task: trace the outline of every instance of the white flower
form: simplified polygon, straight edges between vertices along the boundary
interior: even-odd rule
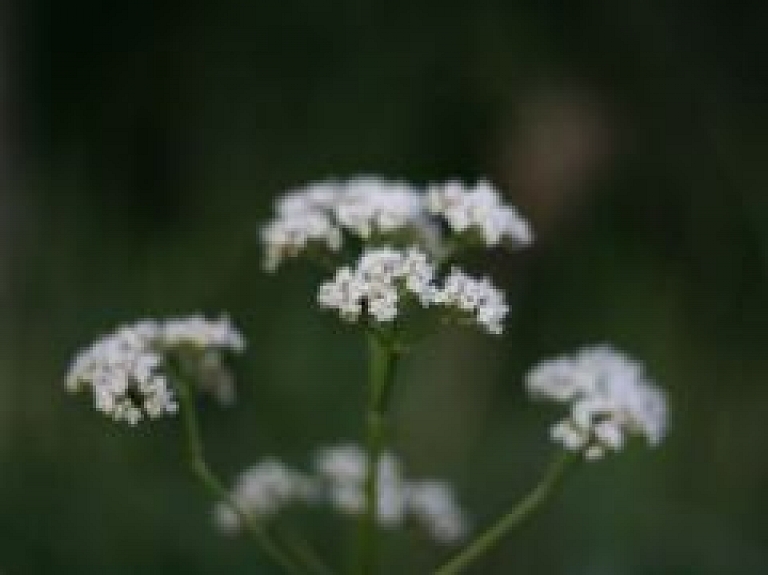
[[[404,279],[406,291],[416,296],[423,307],[427,307],[436,301],[438,290],[434,284],[435,274],[435,265],[431,263],[427,254],[417,248],[411,247],[405,253],[404,257],[401,262],[400,274]]]
[[[340,184],[335,181],[327,181],[323,182],[313,183],[293,191],[289,192],[278,199],[276,204],[277,214],[283,216],[310,213],[330,213],[336,203],[339,192]]]
[[[385,323],[393,321],[400,314],[402,301],[409,297],[425,308],[437,305],[458,311],[472,320],[489,333],[500,334],[503,330],[503,322],[509,310],[503,292],[493,286],[488,278],[475,279],[455,267],[446,279],[442,288],[436,283],[434,265],[423,251],[415,247],[402,251],[387,246],[365,250],[354,268],[345,266],[339,269],[332,280],[322,283],[318,290],[317,301],[321,307],[337,310],[344,319],[356,322],[364,312],[378,322]]]
[[[611,347],[603,345],[584,349],[573,355],[543,361],[532,369],[526,377],[526,387],[532,396],[570,405],[569,415],[551,428],[550,436],[567,450],[582,451],[587,459],[598,459],[608,450],[617,451],[622,449],[628,435],[642,435],[652,447],[658,445],[665,435],[667,414],[664,394],[646,376],[643,365]]]
[[[320,481],[324,484],[327,497],[332,506],[342,513],[349,515],[359,515],[365,511],[365,483],[367,471],[367,456],[364,450],[355,444],[344,444],[319,451],[315,459],[315,469]],[[377,519],[384,527],[396,527],[403,522],[405,515],[405,494],[400,462],[393,454],[386,452],[379,457],[378,472],[378,498]]]
[[[469,276],[458,268],[454,267],[446,279],[442,289],[437,294],[435,301],[441,305],[453,307],[474,317],[477,323],[490,333],[496,335],[503,333],[503,322],[509,310],[503,292],[495,287],[488,278],[476,279]]]
[[[113,333],[98,340],[76,356],[66,377],[66,388],[71,392],[77,392],[87,388],[91,389],[95,408],[116,420],[135,424],[146,416],[153,418],[176,413],[178,407],[169,384],[161,370],[163,355],[153,346],[159,331],[156,322],[144,321],[133,325],[121,327]]]
[[[352,443],[347,443],[319,450],[314,458],[314,468],[319,475],[334,483],[349,483],[360,484],[365,480],[367,455],[359,445]]]
[[[268,458],[249,468],[238,476],[231,492],[232,498],[239,511],[258,521],[264,521],[278,513],[283,507],[296,502],[310,502],[316,497],[316,486],[311,478],[297,471],[290,469],[277,459]],[[231,534],[238,532],[242,526],[238,512],[227,503],[221,502],[214,507],[214,515],[216,523],[223,532]]]
[[[504,203],[499,193],[489,182],[481,180],[473,186],[468,187],[456,180],[429,186],[427,192],[427,206],[431,213],[443,217],[451,229],[458,234],[473,231],[479,233],[487,247],[494,246],[506,239],[517,245],[526,246],[533,242],[533,233],[529,223],[519,213],[515,208]]]
[[[342,244],[342,232],[333,220],[331,212],[338,196],[338,185],[333,182],[323,182],[315,184],[311,184],[301,189],[287,193],[276,202],[276,216],[261,229],[261,238],[265,245],[265,267],[267,271],[275,271],[286,257],[296,257],[312,244],[322,246],[332,251],[338,251]]]
[[[451,543],[462,539],[468,531],[468,522],[463,511],[458,504],[452,488],[446,483],[430,480],[411,483],[407,490],[407,510],[416,520],[420,522],[436,541],[444,543]]]
[[[390,182],[373,177],[360,177],[351,180],[340,186],[339,195],[333,207],[335,217],[340,226],[364,239],[368,239],[374,233],[388,233],[397,231],[413,224],[420,218],[422,210],[422,202],[420,194],[409,185],[402,182]]]
[[[387,180],[372,176],[361,176],[344,181],[332,180],[310,184],[286,194],[275,202],[275,215],[261,230],[261,238],[265,246],[265,269],[273,272],[286,258],[298,256],[312,245],[337,253],[342,247],[345,235],[368,241],[380,241],[383,235],[390,241],[417,243],[431,254],[442,257],[450,247],[443,236],[445,231],[441,221],[445,222],[450,233],[474,232],[479,234],[486,246],[494,246],[505,240],[517,245],[528,245],[534,239],[530,226],[514,207],[505,204],[497,190],[484,180],[469,188],[457,182],[431,185],[426,192],[406,182]]]
[[[356,516],[364,514],[366,509],[367,454],[358,444],[345,443],[319,450],[314,457],[312,473],[306,474],[289,468],[275,458],[267,458],[239,475],[231,491],[236,508],[222,502],[214,507],[214,518],[219,528],[226,533],[237,533],[242,525],[238,511],[257,521],[268,521],[288,505],[297,504],[313,505],[327,504],[343,515]],[[464,537],[468,530],[466,518],[449,486],[441,482],[430,480],[411,482],[406,480],[400,459],[390,452],[383,452],[379,458],[378,477],[377,521],[382,527],[392,529],[402,527],[411,519],[418,524],[438,543],[452,543]]]
[[[245,338],[231,323],[228,317],[224,315],[216,320],[210,320],[200,315],[195,315],[190,317],[169,319],[161,324],[161,345],[167,349],[186,346],[190,346],[202,349],[212,348],[219,349],[228,349],[234,352],[240,353],[244,351],[246,345]]]
[[[432,282],[434,275],[434,267],[430,264],[426,255],[417,248],[412,248],[404,252],[389,248],[383,247],[366,250],[359,259],[355,268],[343,267],[338,270],[332,280],[324,283],[319,287],[317,299],[319,305],[324,308],[335,309],[347,320],[356,321],[364,311],[379,322],[391,322],[398,316],[401,299],[408,294],[414,295],[423,306],[428,306],[434,298],[436,289]]]
[[[379,459],[378,474],[378,497],[377,520],[385,528],[395,528],[403,526],[409,519],[414,519],[437,543],[453,543],[463,538],[468,531],[468,522],[454,495],[453,491],[447,484],[433,480],[411,481],[405,477],[402,464],[398,457],[390,452],[384,452]],[[365,485],[367,469],[367,455],[359,445],[349,443],[327,448],[318,452],[314,465],[318,482],[324,486],[323,491],[332,507],[345,515],[361,515],[365,510]]]
[[[326,308],[337,309],[343,318],[352,321],[356,321],[362,312],[362,303],[366,293],[366,286],[349,267],[341,267],[336,273],[332,281],[324,282],[318,289],[317,301],[320,306]]]
[[[199,316],[162,321],[146,320],[122,327],[98,340],[75,357],[66,376],[66,387],[71,393],[87,389],[92,393],[95,408],[116,420],[134,425],[146,417],[152,419],[174,414],[179,411],[172,385],[168,378],[166,360],[169,353],[197,350],[201,352],[199,359],[201,369],[210,371],[214,362],[218,364],[218,353],[221,348],[241,352],[246,344],[243,336],[234,328],[226,317],[211,321]],[[220,397],[231,396],[231,380],[223,376],[208,382],[210,390]]]
[[[342,230],[366,240],[375,233],[392,233],[408,227],[420,228],[423,213],[421,196],[410,185],[399,182],[391,182],[373,177],[359,177],[345,182],[329,181],[312,184],[281,197],[276,203],[276,216],[261,229],[261,238],[265,245],[265,269],[273,272],[285,258],[300,255],[311,243],[335,252],[341,249],[343,241]]]
[[[332,251],[337,251],[341,248],[342,242],[341,230],[333,224],[330,218],[323,213],[307,212],[306,213],[286,214],[270,222],[262,229],[261,236],[266,247],[265,260],[264,266],[267,271],[275,271],[286,257],[294,257],[302,252],[312,243],[321,245]]]

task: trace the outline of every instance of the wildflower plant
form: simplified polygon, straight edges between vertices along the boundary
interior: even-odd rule
[[[320,266],[329,275],[317,288],[316,305],[359,329],[369,342],[368,396],[363,444],[347,442],[317,450],[303,469],[293,469],[274,457],[265,457],[236,477],[231,489],[210,469],[205,458],[195,410],[195,394],[208,393],[227,404],[235,398],[234,382],[223,355],[245,351],[245,339],[225,315],[213,320],[200,316],[163,320],[146,320],[119,328],[76,355],[65,381],[68,391],[89,391],[95,408],[117,421],[137,426],[148,419],[181,416],[190,468],[215,499],[214,521],[224,534],[248,534],[276,564],[289,573],[336,573],[330,562],[321,559],[304,536],[279,521],[288,507],[322,507],[359,519],[354,574],[372,575],[380,572],[379,532],[413,524],[437,543],[458,546],[452,558],[432,572],[436,575],[459,574],[539,508],[575,461],[594,461],[621,450],[634,435],[655,447],[665,435],[666,403],[663,393],[649,380],[642,365],[607,344],[539,363],[525,376],[525,387],[531,398],[565,405],[565,415],[550,426],[549,435],[559,449],[539,484],[515,506],[489,527],[476,530],[450,485],[434,478],[412,478],[387,443],[393,388],[400,358],[411,349],[411,342],[449,324],[462,325],[493,337],[502,334],[509,308],[503,291],[487,277],[470,274],[460,266],[461,257],[470,250],[504,247],[525,248],[535,239],[529,222],[486,180],[468,186],[456,180],[419,189],[405,182],[362,177],[344,181],[323,181],[288,192],[275,202],[273,218],[261,227],[265,270],[272,273],[298,258]]]

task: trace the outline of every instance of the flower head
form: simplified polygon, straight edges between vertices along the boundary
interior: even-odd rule
[[[436,541],[450,543],[462,539],[468,531],[468,523],[465,514],[458,504],[453,490],[447,483],[431,480],[425,480],[410,483],[407,488],[407,507],[412,515],[430,534]]]
[[[367,457],[365,451],[357,444],[343,444],[319,451],[315,459],[315,469],[320,482],[324,487],[324,492],[332,506],[342,513],[349,515],[359,515],[365,511],[365,494],[364,487],[367,465]],[[392,453],[384,452],[379,459],[378,478],[378,487],[379,495],[377,515],[379,521],[383,526],[394,527],[403,522],[405,512],[404,487],[400,461]]]
[[[628,435],[643,436],[651,446],[658,445],[665,435],[667,414],[664,393],[646,377],[643,365],[611,347],[603,345],[584,349],[573,355],[543,361],[532,369],[526,377],[526,386],[531,396],[569,405],[569,415],[551,427],[551,438],[570,451],[581,451],[587,459],[598,459],[608,450],[618,451],[622,448]]]
[[[401,301],[409,295],[426,307],[432,303],[436,289],[433,284],[434,270],[426,255],[417,248],[412,248],[404,252],[386,247],[369,249],[361,255],[355,268],[343,267],[338,270],[333,279],[322,284],[318,291],[318,303],[322,307],[338,310],[345,319],[356,322],[364,311],[378,322],[385,323],[393,321],[399,314]]]
[[[530,226],[515,208],[505,203],[496,189],[484,180],[470,187],[457,182],[430,185],[426,192],[406,182],[387,180],[371,176],[361,176],[345,181],[331,180],[307,185],[284,195],[275,202],[275,216],[260,230],[265,249],[265,269],[273,272],[287,258],[300,255],[313,246],[336,253],[342,248],[345,236],[356,238],[364,243],[379,243],[386,241],[394,245],[414,242],[434,256],[445,252],[446,233],[464,235],[476,232],[484,246],[495,246],[506,240],[511,244],[524,246],[531,243],[533,236]]]
[[[313,212],[285,214],[267,224],[262,230],[262,240],[266,246],[265,267],[268,271],[275,271],[282,261],[287,257],[293,257],[301,253],[311,245],[318,245],[332,251],[338,251],[342,244],[342,235],[340,229],[334,225],[329,217],[323,213]]]
[[[133,425],[145,417],[156,418],[166,414],[174,414],[178,408],[170,385],[162,371],[163,357],[154,344],[158,336],[158,325],[152,321],[143,321],[136,324],[121,327],[113,333],[101,338],[76,356],[66,377],[66,387],[71,392],[76,392],[88,387],[92,391],[94,406],[97,410],[109,415],[117,421],[125,421]]]
[[[528,246],[533,240],[533,234],[529,224],[515,208],[504,203],[498,191],[489,182],[481,180],[474,185],[468,187],[457,181],[431,185],[427,191],[427,203],[430,213],[442,217],[453,231],[461,234],[473,231],[479,234],[486,246],[494,246],[507,239],[515,245]]]
[[[367,455],[363,448],[351,442],[321,449],[316,453],[310,473],[303,473],[289,468],[275,458],[267,458],[239,475],[230,493],[237,509],[221,502],[214,508],[214,517],[219,528],[226,533],[236,533],[241,528],[239,511],[258,521],[268,521],[289,505],[297,504],[312,505],[325,504],[341,514],[349,516],[360,516],[366,511],[366,493]],[[384,452],[379,459],[378,482],[377,521],[384,528],[393,529],[402,527],[411,521],[419,525],[438,543],[450,544],[462,539],[468,531],[468,522],[451,489],[447,484],[434,480],[411,481],[406,478],[400,459],[391,452]]]
[[[347,181],[328,181],[311,184],[282,196],[276,203],[276,216],[262,228],[262,239],[266,248],[265,266],[268,271],[274,271],[286,257],[297,256],[313,245],[335,252],[341,249],[343,241],[343,232],[366,240],[375,234],[390,234],[409,227],[420,227],[418,222],[423,210],[420,196],[409,184],[388,181],[373,177],[360,177]]]
[[[412,225],[419,220],[422,209],[421,197],[417,191],[407,183],[383,180],[373,177],[358,177],[340,185],[338,194],[332,209],[335,219],[342,228],[364,239],[368,239],[375,233],[383,234],[395,232]]]
[[[378,474],[378,499],[377,520],[384,528],[398,528],[411,520],[420,525],[437,543],[453,543],[463,538],[468,530],[468,522],[450,486],[442,482],[434,480],[413,481],[406,478],[401,460],[391,452],[384,452],[379,459]],[[349,443],[320,450],[315,459],[316,476],[330,505],[345,515],[359,515],[365,512],[365,486],[367,459],[365,451],[359,445]]]
[[[167,364],[169,354],[193,352],[201,368],[210,369],[213,364],[219,365],[218,352],[223,349],[239,352],[244,350],[245,340],[225,316],[217,320],[206,320],[201,315],[164,321],[146,320],[120,327],[114,332],[99,339],[76,356],[66,376],[66,387],[71,393],[87,389],[91,391],[95,408],[116,420],[134,425],[145,418],[153,419],[177,413],[178,408]],[[212,392],[231,395],[231,392],[212,385]],[[231,385],[231,380],[223,378],[216,381]]]
[[[168,350],[189,346],[200,349],[226,349],[238,353],[242,353],[246,346],[245,338],[232,324],[229,318],[225,314],[214,320],[210,320],[201,315],[194,315],[189,317],[168,319],[160,324],[160,344],[163,349]]]
[[[240,473],[231,491],[233,503],[237,506],[237,510],[227,503],[221,502],[214,507],[214,517],[219,528],[226,533],[237,533],[242,526],[239,511],[258,521],[268,520],[286,506],[295,503],[312,501],[315,497],[315,486],[311,478],[286,466],[277,459],[268,458]]]
[[[494,286],[488,278],[476,279],[466,274],[455,266],[446,278],[442,289],[437,292],[435,302],[445,306],[451,306],[467,314],[489,333],[497,335],[503,333],[503,321],[508,313],[509,309],[503,292]]]
[[[368,249],[362,254],[354,268],[346,266],[338,269],[333,279],[322,284],[318,291],[317,302],[322,307],[337,310],[344,319],[357,322],[364,313],[380,324],[391,322],[401,315],[402,309],[407,303],[414,303],[423,308],[434,307],[442,309],[450,314],[458,314],[492,334],[500,334],[503,330],[503,321],[509,311],[503,292],[493,286],[488,278],[475,279],[454,266],[441,287],[436,278],[436,268],[427,255],[418,248],[412,247],[404,251],[386,247]]]

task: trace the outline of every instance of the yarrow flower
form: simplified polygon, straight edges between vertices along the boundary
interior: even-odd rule
[[[513,245],[527,246],[533,238],[529,223],[511,206],[505,204],[497,190],[489,182],[482,181],[471,187],[455,182],[433,185],[425,192],[407,183],[368,176],[354,178],[347,181],[328,181],[311,184],[282,196],[275,203],[275,217],[261,229],[261,238],[265,245],[265,269],[274,272],[286,258],[298,256],[313,246],[337,253],[342,247],[345,234],[366,241],[383,236],[392,241],[416,241],[434,254],[440,254],[443,249],[439,223],[444,222],[451,233],[477,232],[486,246],[494,246],[506,239]]]
[[[307,474],[288,468],[276,459],[268,458],[239,475],[231,492],[239,511],[258,521],[270,520],[286,507],[293,504],[315,505],[326,504],[343,515],[359,516],[365,512],[365,485],[367,465],[367,454],[359,445],[350,443],[322,449],[315,455],[312,473]],[[434,480],[410,481],[405,478],[400,460],[390,452],[384,452],[379,461],[377,520],[382,527],[392,529],[402,527],[410,520],[419,525],[438,543],[450,544],[462,539],[468,531],[468,520],[457,502],[453,491],[447,484]],[[221,502],[215,508],[216,525],[225,533],[234,534],[240,530],[240,515],[230,506]]]
[[[178,409],[172,383],[169,379],[167,364],[169,354],[180,354],[188,359],[191,352],[198,368],[212,373],[213,366],[220,368],[219,352],[226,349],[235,352],[242,352],[246,344],[242,334],[234,328],[226,316],[216,320],[207,320],[200,315],[163,321],[145,320],[118,328],[115,332],[101,338],[78,354],[70,366],[65,383],[68,391],[77,392],[87,389],[91,391],[95,408],[116,420],[134,425],[145,418],[155,419],[165,415],[174,415]],[[232,394],[222,386],[231,385],[231,379],[223,377],[217,380],[209,378],[210,390],[219,396]],[[222,385],[213,385],[218,380]]]
[[[337,310],[344,319],[357,322],[363,314],[367,314],[376,321],[382,323],[392,322],[400,315],[402,306],[410,301],[414,301],[423,308],[438,306],[463,315],[490,333],[499,335],[503,330],[502,323],[509,310],[503,293],[492,285],[489,279],[474,279],[455,267],[447,277],[442,287],[437,284],[435,267],[428,256],[417,247],[411,247],[404,251],[384,247],[365,250],[354,268],[345,266],[338,269],[333,279],[324,283],[319,287],[317,301],[321,307]]]
[[[623,446],[628,435],[643,436],[652,447],[658,445],[665,435],[667,414],[665,395],[646,376],[643,365],[609,346],[603,345],[584,349],[573,355],[543,361],[532,369],[526,377],[526,388],[534,398],[541,398],[568,405],[570,409],[569,415],[553,425],[550,431],[552,439],[568,450],[582,452],[587,459],[600,459],[607,450],[619,451]]]

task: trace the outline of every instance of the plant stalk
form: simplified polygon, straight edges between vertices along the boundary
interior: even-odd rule
[[[471,542],[461,551],[441,567],[435,571],[433,575],[455,575],[461,572],[477,559],[486,553],[513,529],[532,516],[534,512],[538,510],[561,480],[574,457],[572,453],[564,453],[559,455],[550,465],[540,483],[530,492],[505,515]]]
[[[379,483],[379,461],[385,444],[386,417],[399,354],[392,342],[375,333],[370,333],[369,338],[369,399],[366,420],[366,442],[367,464],[365,486],[365,512],[360,524],[360,536],[359,575],[375,575],[379,570],[378,521]]]
[[[243,529],[260,547],[271,560],[289,573],[301,573],[291,558],[274,543],[266,532],[257,525],[251,516],[243,511],[223,484],[212,471],[206,461],[194,403],[191,392],[186,382],[178,374],[174,379],[180,410],[184,425],[187,459],[193,473],[207,490],[214,500],[226,502],[237,514]]]

